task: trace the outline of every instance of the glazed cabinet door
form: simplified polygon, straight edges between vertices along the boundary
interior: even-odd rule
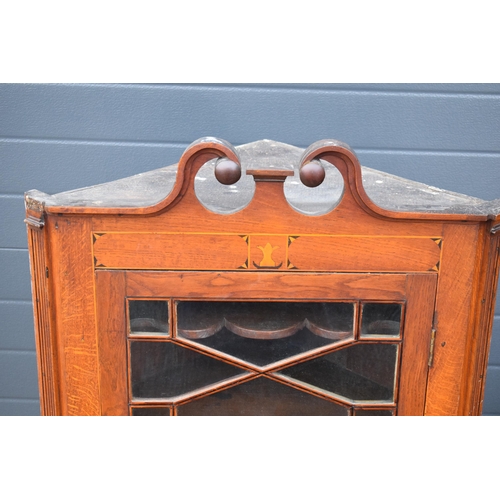
[[[103,415],[323,415],[346,416],[390,415],[423,415],[429,353],[437,278],[435,274],[372,274],[165,272],[134,272],[97,270],[96,275],[96,306],[98,321],[101,409]]]

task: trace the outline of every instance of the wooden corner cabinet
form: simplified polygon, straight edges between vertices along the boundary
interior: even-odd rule
[[[221,139],[203,138],[190,145],[175,165],[101,185],[55,195],[32,191],[25,193],[41,403],[43,415],[323,415],[346,416],[397,415],[480,415],[499,267],[500,201],[485,201],[431,187],[361,166],[349,146],[334,140],[319,141],[305,150],[266,139],[234,148]]]

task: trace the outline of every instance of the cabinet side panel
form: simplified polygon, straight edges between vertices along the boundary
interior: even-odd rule
[[[477,241],[479,229],[478,225],[467,225],[449,224],[444,227],[443,254],[439,273],[435,322],[436,334],[433,363],[429,371],[425,415],[458,415],[466,347],[470,325],[474,278],[476,267]]]
[[[484,226],[481,237],[484,243],[478,250],[478,261],[483,264],[478,268],[477,289],[474,302],[473,332],[469,337],[466,352],[466,360],[464,370],[466,382],[461,400],[460,413],[466,415],[480,415],[482,411],[486,372],[493,324],[500,258],[500,232],[493,237],[490,232],[490,224]]]
[[[61,399],[61,413],[65,415],[96,415],[100,414],[99,401],[99,384],[94,295],[94,274],[91,247],[91,225],[89,220],[77,217],[50,217],[47,222],[50,227],[54,282],[54,294],[57,310],[57,331],[60,361]]]
[[[48,269],[46,257],[46,230],[33,228],[28,224],[28,243],[30,259],[35,332],[35,337],[37,356],[41,414],[45,416],[53,416],[59,414],[57,374],[57,362],[54,338],[54,333],[51,328]]]

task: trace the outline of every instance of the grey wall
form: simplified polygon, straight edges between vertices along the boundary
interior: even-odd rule
[[[33,188],[53,193],[108,181],[175,163],[187,145],[199,137],[210,135],[226,139],[235,145],[266,138],[306,147],[321,138],[337,138],[352,146],[364,165],[443,188],[487,199],[500,198],[500,84],[354,84],[286,85],[27,85],[0,85],[0,214],[0,319],[0,415],[38,415],[39,409],[28,258],[24,217],[23,192]],[[487,377],[484,414],[500,416],[500,308],[497,304],[492,345]]]

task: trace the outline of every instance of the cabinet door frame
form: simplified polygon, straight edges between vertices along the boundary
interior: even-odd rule
[[[173,272],[96,270],[96,306],[99,359],[100,403],[102,415],[129,415],[129,407],[126,303],[128,298],[156,299],[160,298],[228,300],[274,299],[285,300],[326,300],[401,301],[405,302],[405,319],[399,372],[397,410],[398,415],[424,415],[429,351],[436,293],[437,275],[433,273],[398,274],[336,273],[225,272]]]

